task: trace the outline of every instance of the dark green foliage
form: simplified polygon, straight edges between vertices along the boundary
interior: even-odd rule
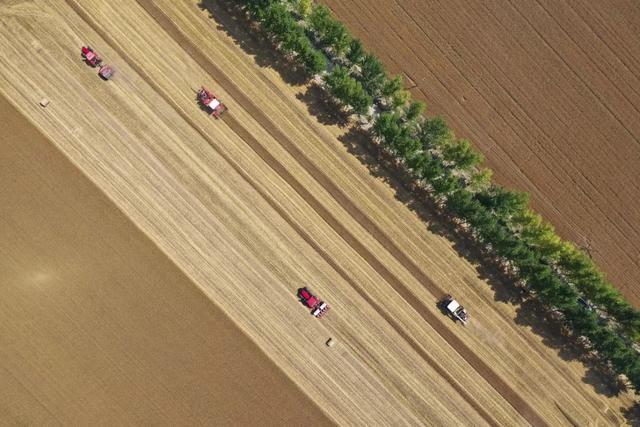
[[[408,165],[413,170],[413,176],[419,181],[424,181],[428,183],[432,183],[436,179],[444,175],[445,171],[440,160],[436,159],[427,152],[421,152],[416,154],[407,161]]]
[[[306,37],[300,40],[300,46],[298,50],[300,62],[303,64],[308,74],[313,75],[325,70],[327,66],[327,59],[323,53],[313,48]]]
[[[361,71],[359,79],[365,89],[371,96],[376,97],[380,96],[382,93],[382,89],[386,80],[386,75],[382,64],[378,58],[371,54],[366,53],[361,59],[359,64],[361,68]]]
[[[341,55],[347,51],[351,44],[352,40],[351,36],[344,25],[332,17],[329,9],[322,5],[319,5],[314,7],[309,17],[310,28],[318,37],[323,45],[331,47],[336,55]]]
[[[406,126],[400,116],[396,113],[382,113],[379,117],[375,124],[373,129],[374,133],[382,139],[384,145],[388,147],[397,156],[407,160],[413,158],[417,151],[421,146],[420,142],[412,136],[411,129]]]
[[[261,15],[261,21],[266,30],[272,33],[279,38],[282,39],[286,37],[295,37],[297,32],[302,36],[302,32],[297,23],[291,14],[283,4],[276,3],[265,9]]]
[[[326,82],[330,92],[344,104],[352,107],[354,111],[363,115],[372,104],[372,99],[364,90],[361,84],[350,76],[347,70],[342,67],[336,66],[332,72],[326,78]]]
[[[413,101],[407,108],[405,112],[405,120],[408,122],[413,122],[417,120],[423,113],[426,107],[424,103],[420,101]]]
[[[440,196],[448,196],[455,191],[461,188],[460,178],[446,173],[441,178],[433,180],[432,184],[434,191],[435,195]]]
[[[359,39],[353,38],[350,43],[349,50],[346,56],[349,61],[354,64],[359,63],[363,57],[365,53],[364,47],[362,43]]]
[[[421,126],[421,129],[419,137],[425,149],[439,148],[448,145],[453,138],[453,134],[443,118],[439,117],[428,118]]]
[[[296,59],[304,68],[308,75],[316,74],[326,69],[327,64],[325,56],[315,48],[292,14],[284,4],[271,0],[253,0],[245,2],[249,10],[256,19],[262,23],[263,29],[281,42],[281,50],[288,54],[295,54]]]
[[[457,141],[446,144],[442,150],[442,152],[444,159],[452,164],[457,169],[464,170],[468,170],[480,164],[483,160],[483,156],[479,153],[473,150],[469,141],[465,139],[458,139]]]
[[[382,88],[382,96],[387,97],[391,97],[403,88],[403,82],[401,76],[396,76],[390,79],[386,79]]]
[[[244,3],[249,11],[256,16],[260,18],[262,12],[272,5],[278,3],[278,0],[245,0]]]
[[[512,191],[499,186],[494,186],[489,189],[476,193],[477,200],[485,207],[494,213],[500,219],[506,222],[514,215],[516,215],[528,209],[529,196],[527,193]]]

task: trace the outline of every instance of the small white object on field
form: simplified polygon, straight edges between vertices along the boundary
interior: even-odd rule
[[[39,101],[41,102],[39,102],[42,107],[47,107],[50,102],[51,101],[45,98],[44,98]]]

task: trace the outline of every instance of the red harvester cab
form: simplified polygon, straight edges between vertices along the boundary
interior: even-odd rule
[[[330,308],[328,304],[320,300],[311,293],[308,289],[306,287],[298,289],[298,296],[305,305],[312,310],[311,313],[314,317],[322,317]]]
[[[102,60],[100,56],[89,46],[83,46],[81,52],[81,54],[84,60],[89,64],[94,67],[99,66],[102,62]]]
[[[209,114],[217,118],[219,118],[227,109],[227,107],[211,92],[204,87],[202,87],[197,93],[199,103],[209,111]]]

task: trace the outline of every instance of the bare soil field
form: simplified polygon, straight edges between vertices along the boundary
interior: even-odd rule
[[[392,73],[403,73],[415,97],[428,101],[428,113],[443,115],[459,137],[468,137],[485,156],[499,183],[532,193],[532,207],[555,225],[560,234],[588,251],[612,281],[635,305],[640,306],[640,122],[640,5],[632,0],[598,1],[578,0],[494,1],[490,2],[394,0],[321,0],[382,60]]]
[[[604,382],[601,375],[576,360],[574,351],[543,324],[532,306],[516,308],[506,285],[461,255],[465,251],[423,213],[409,208],[407,195],[365,164],[367,153],[352,154],[359,150],[357,137],[325,114],[312,89],[299,83],[263,42],[225,2],[123,1],[116,5],[94,0],[11,2],[0,7],[0,92],[49,138],[219,308],[334,422],[345,424],[434,425],[617,425],[625,422],[622,411],[631,404],[631,397]],[[222,120],[215,121],[196,106],[194,89],[203,83],[215,91],[230,108]],[[79,57],[79,48],[88,42],[119,70],[115,79],[105,83]],[[471,310],[472,322],[465,329],[444,316],[434,303],[449,290]],[[321,322],[313,318],[294,296],[297,288],[307,284],[334,308]],[[42,96],[53,100],[45,110],[36,104]],[[331,336],[338,344],[330,349],[323,344]]]
[[[0,97],[1,137],[0,151],[0,235],[0,293],[0,424],[14,425],[77,424],[188,424],[245,425],[268,420],[275,425],[330,424],[321,411],[212,303],[120,211],[5,100]]]

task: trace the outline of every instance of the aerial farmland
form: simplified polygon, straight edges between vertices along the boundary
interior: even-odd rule
[[[562,307],[548,308],[537,289],[491,257],[493,246],[479,244],[470,224],[446,214],[452,196],[419,198],[434,187],[409,181],[374,133],[391,103],[381,95],[361,111],[338,102],[329,76],[346,71],[345,57],[332,64],[335,49],[320,47],[327,69],[311,73],[295,63],[302,55],[288,55],[253,2],[213,0],[172,1],[19,0],[0,3],[0,176],[2,180],[0,211],[0,424],[283,425],[622,425],[634,423],[634,376],[623,374],[567,322]],[[531,193],[531,207],[554,225],[561,237],[586,250],[630,301],[637,305],[638,252],[637,167],[639,163],[637,111],[640,39],[629,29],[640,21],[640,11],[634,4],[537,4],[528,9],[515,1],[505,8],[456,3],[327,1],[322,2],[391,72],[402,75],[400,92],[428,102],[426,115],[442,114],[457,135],[470,139],[499,183]],[[608,328],[619,327],[621,338],[633,337],[630,323],[606,312],[606,305],[571,292],[567,300]],[[285,2],[279,11],[309,33],[312,20],[299,2]],[[475,181],[450,163],[444,169],[460,182]],[[408,124],[409,100],[397,107],[406,114],[398,123]],[[427,124],[414,116],[416,133]],[[626,185],[629,196],[610,191]]]

